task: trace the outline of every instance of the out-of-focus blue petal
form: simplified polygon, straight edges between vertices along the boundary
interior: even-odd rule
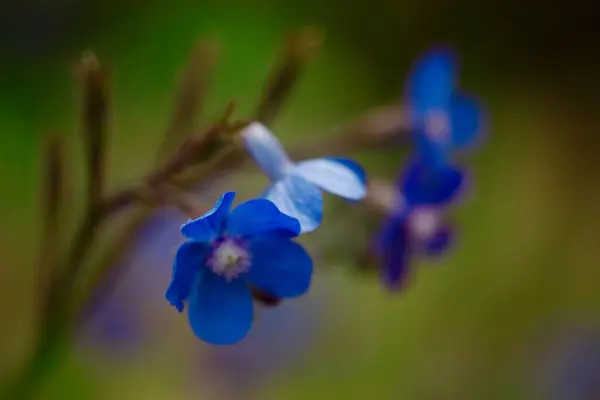
[[[541,341],[544,345],[542,352],[534,365],[537,376],[537,390],[539,394],[536,398],[551,400],[596,400],[600,391],[600,333],[597,326],[584,324],[572,325],[572,321],[560,321],[564,327],[559,332],[552,332],[550,337],[543,337]],[[543,326],[539,328],[546,336],[549,326]]]
[[[354,171],[362,170],[358,164],[354,163],[350,160],[344,160],[344,163],[333,159],[321,158],[319,159],[308,160],[297,163],[294,173],[313,183],[323,190],[349,200],[360,200],[364,198],[366,194],[366,187],[364,183],[364,178],[365,174],[363,170],[358,174]]]
[[[99,320],[93,321],[91,325],[96,329],[95,334],[97,335],[96,340],[97,344],[110,346],[114,352],[116,347],[118,351],[125,351],[130,347],[136,346],[142,341],[144,332],[142,327],[140,327],[140,323],[138,315],[127,307],[123,307],[123,304],[113,304],[113,309],[105,310],[99,316]]]
[[[451,244],[454,238],[453,232],[449,226],[446,226],[441,229],[432,237],[424,243],[424,251],[426,255],[436,257],[441,255],[445,253]]]
[[[401,191],[404,195],[406,202],[412,205],[439,205],[444,204],[453,200],[458,192],[463,187],[465,174],[462,170],[451,166],[439,169],[427,168],[423,163],[416,159],[412,159],[407,165],[399,183]]]
[[[479,104],[476,99],[468,95],[463,94],[459,94],[454,96],[451,107],[452,133],[452,146],[456,149],[461,149],[470,147],[478,141],[478,134],[481,132],[483,123],[483,114]]]
[[[413,139],[418,152],[418,157],[425,163],[437,168],[445,166],[449,161],[451,145],[451,121],[449,113],[456,84],[457,65],[455,55],[449,48],[437,47],[428,51],[415,62],[407,81],[407,106],[410,111],[413,131]],[[446,134],[433,134],[431,124],[432,118],[441,121],[446,120]]]
[[[447,110],[450,105],[451,97],[455,89],[457,68],[456,63],[456,56],[450,49],[439,47],[431,50],[425,53],[414,65],[407,82],[408,90],[408,99],[412,111],[417,118],[421,118],[424,114],[432,109],[440,109]]]
[[[287,298],[300,296],[309,289],[313,270],[313,264],[311,258],[301,245],[285,238],[256,237],[250,243],[252,258],[252,266],[250,267],[248,279],[254,285],[272,295],[279,298]]]
[[[342,157],[327,157],[326,159],[345,165],[347,168],[351,169],[366,187],[367,181],[367,176],[365,171],[360,164],[352,160]]]
[[[196,219],[189,221],[181,227],[181,232],[183,236],[198,242],[211,242],[220,233],[223,228],[223,224],[228,214],[235,197],[235,192],[225,192],[222,196],[220,200],[216,202],[212,209],[202,216]]]
[[[311,232],[318,227],[322,220],[322,214],[323,204],[322,193],[318,187],[298,176],[293,175],[289,175],[282,179],[277,181],[268,188],[263,197],[273,202],[281,212],[298,220],[301,226],[301,233]]]
[[[227,226],[227,231],[230,235],[237,236],[251,236],[267,234],[276,234],[285,237],[296,237],[300,232],[300,224],[297,219],[289,216],[281,212],[274,203],[266,199],[254,199],[240,205],[234,209],[228,217]]]
[[[130,297],[130,293],[119,293],[120,286],[115,289],[114,285],[107,285],[99,290],[89,303],[84,305],[83,311],[76,320],[77,332],[77,342],[86,348],[99,350],[105,355],[127,358],[135,354],[143,345],[144,341],[149,334],[142,325],[142,319],[137,309],[138,304],[134,301],[135,295]]]
[[[409,272],[409,264],[411,257],[405,221],[403,218],[390,218],[385,220],[377,238],[376,248],[381,262],[380,273],[382,279],[388,288],[395,290],[401,289]]]
[[[247,151],[261,168],[265,174],[273,180],[281,179],[293,166],[292,163],[281,144],[269,129],[260,123],[254,122],[247,126],[241,133],[242,140]]]
[[[184,308],[183,301],[188,299],[194,283],[196,281],[197,275],[203,273],[204,269],[203,266],[210,252],[210,246],[204,243],[192,242],[184,242],[177,251],[173,268],[172,279],[166,293],[166,298],[172,306],[176,307],[180,313]]]
[[[244,279],[234,279],[229,282],[224,278],[211,272],[207,271],[195,283],[194,289],[190,297],[188,309],[188,315],[191,328],[198,338],[209,343],[219,345],[226,345],[235,343],[243,339],[251,328],[253,316],[253,304],[251,295]]]
[[[421,128],[416,128],[414,140],[415,142],[415,146],[418,159],[424,164],[436,169],[443,169],[450,163],[451,153],[450,142],[444,143],[430,140]]]

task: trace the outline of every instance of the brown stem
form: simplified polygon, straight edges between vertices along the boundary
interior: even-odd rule
[[[88,174],[87,183],[87,200],[90,207],[95,206],[103,195],[105,182],[106,144],[108,130],[109,102],[110,97],[108,88],[109,76],[107,69],[100,64],[94,54],[86,53],[82,58],[80,66],[83,80],[82,85],[82,121],[83,139],[85,144],[86,158],[88,163],[87,170]]]
[[[170,121],[162,144],[158,150],[157,157],[161,162],[176,149],[184,139],[193,133],[196,127],[196,123],[203,107],[210,80],[217,58],[217,49],[214,43],[202,40],[198,42],[191,51],[187,64],[181,74],[179,86],[174,98]]]
[[[38,279],[39,283],[38,292],[42,303],[47,300],[42,297],[47,295],[51,282],[54,278],[54,274],[51,268],[57,261],[57,256],[61,243],[61,226],[60,222],[64,208],[64,200],[66,181],[66,169],[64,156],[63,141],[59,135],[54,135],[45,141],[43,149],[42,178],[43,190],[41,194],[42,222],[42,231],[40,255],[39,275]]]
[[[257,120],[267,125],[271,123],[285,102],[289,97],[289,93],[297,82],[303,68],[306,64],[314,55],[323,42],[323,33],[313,28],[305,28],[288,36],[281,51],[281,55],[278,62],[267,83],[263,97],[259,104],[255,116]]]

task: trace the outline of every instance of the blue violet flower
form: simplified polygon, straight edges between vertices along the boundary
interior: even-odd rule
[[[448,164],[456,151],[470,148],[478,141],[483,122],[483,113],[477,101],[471,95],[465,94],[457,90],[457,65],[456,56],[451,50],[441,47],[437,47],[425,53],[413,66],[406,83],[406,104],[411,116],[413,139],[417,152],[424,162],[432,167],[439,167]]]
[[[243,339],[250,330],[253,319],[253,300],[249,285],[256,287],[278,298],[294,298],[307,292],[310,286],[313,268],[312,260],[305,250],[291,239],[299,235],[300,227],[298,220],[282,213],[272,202],[266,199],[256,199],[245,202],[229,212],[236,194],[227,191],[208,213],[183,225],[181,229],[182,235],[189,240],[181,245],[176,255],[171,283],[166,293],[167,300],[181,312],[184,308],[184,301],[188,302],[188,314],[190,326],[198,338],[212,344],[233,344]]]
[[[284,213],[297,219],[300,223],[302,233],[309,232],[317,228],[322,220],[322,214],[323,202],[321,190],[337,195],[347,200],[356,201],[363,199],[366,195],[366,181],[364,171],[356,162],[342,158],[322,158],[303,161],[295,163],[291,161],[277,138],[263,125],[255,122],[247,126],[241,133],[242,140],[247,150],[264,172],[273,182],[262,196],[271,201]]]
[[[382,279],[390,289],[400,289],[405,282],[413,258],[418,255],[433,256],[440,256],[448,249],[453,239],[453,232],[446,218],[446,209],[456,198],[464,183],[464,172],[458,168],[432,169],[425,168],[417,158],[409,162],[395,187],[372,185],[371,194],[383,209],[387,215],[375,239],[375,251],[380,260]]]

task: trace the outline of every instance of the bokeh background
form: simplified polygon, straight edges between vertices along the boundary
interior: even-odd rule
[[[168,120],[176,77],[197,38],[217,39],[222,52],[204,117],[216,116],[230,98],[238,101],[240,116],[252,112],[285,32],[306,25],[321,26],[326,33],[325,46],[312,63],[273,127],[285,143],[318,135],[375,106],[399,100],[410,63],[432,43],[451,43],[461,54],[463,88],[478,94],[487,106],[490,117],[488,145],[469,159],[475,178],[470,198],[454,214],[462,237],[449,256],[433,265],[421,264],[404,294],[388,294],[374,278],[349,272],[354,241],[339,232],[364,232],[358,221],[348,230],[333,198],[326,201],[331,213],[318,237],[335,251],[324,251],[314,289],[306,298],[260,313],[255,331],[242,345],[229,349],[212,349],[193,338],[184,315],[177,314],[163,298],[183,218],[175,210],[162,210],[123,261],[130,268],[93,323],[84,329],[75,352],[44,387],[40,397],[46,399],[411,399],[598,399],[600,349],[600,164],[598,160],[599,37],[593,1],[367,1],[202,1],[91,2],[24,0],[2,2],[0,16],[0,206],[0,253],[0,375],[24,361],[32,339],[39,228],[39,139],[58,130],[70,138],[72,217],[65,225],[76,223],[82,166],[72,65],[83,49],[93,49],[101,60],[109,60],[114,74],[114,129],[110,151],[111,187],[126,184],[147,170]],[[400,149],[355,154],[373,177],[393,177],[406,152]],[[210,204],[226,186],[249,196],[259,194],[266,180],[250,171],[201,194]]]

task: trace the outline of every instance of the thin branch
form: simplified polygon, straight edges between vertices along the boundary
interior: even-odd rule
[[[214,43],[205,41],[199,41],[192,50],[185,68],[182,74],[178,90],[175,96],[171,118],[162,144],[159,149],[158,158],[160,160],[172,153],[174,149],[181,145],[181,142],[195,131],[197,121],[203,107],[211,77],[217,58],[217,49]]]
[[[42,232],[39,267],[39,287],[37,291],[40,295],[42,303],[47,301],[48,290],[55,278],[52,268],[57,261],[57,256],[61,243],[61,220],[65,198],[66,174],[65,158],[62,138],[58,135],[54,135],[45,140],[43,148],[42,179],[43,190],[41,194],[42,222]]]
[[[347,154],[372,149],[381,149],[392,145],[397,146],[407,141],[410,130],[409,124],[401,106],[394,104],[376,107],[359,117],[344,124],[332,132],[325,132],[317,136],[321,138],[316,144],[314,140],[294,146],[290,153],[293,158],[300,159],[329,155]]]
[[[101,255],[97,265],[90,269],[91,274],[82,287],[73,297],[75,299],[70,313],[75,318],[81,315],[81,311],[86,308],[88,304],[93,303],[96,296],[105,295],[107,290],[110,290],[110,283],[117,281],[123,270],[120,260],[125,252],[131,245],[143,224],[151,215],[154,209],[149,206],[145,206],[132,210],[127,216],[126,222],[116,229],[115,233],[103,254]]]
[[[179,191],[178,189],[168,184],[165,184],[159,187],[149,187],[138,194],[141,200],[151,207],[156,208],[161,206],[174,205],[185,215],[192,219],[194,219],[204,214],[206,207],[202,207],[197,200],[197,199],[187,193]]]
[[[277,64],[265,88],[265,92],[256,112],[256,120],[268,125],[272,122],[278,112],[285,102],[289,97],[288,95],[296,83],[304,66],[316,53],[323,41],[323,33],[313,28],[306,28],[290,35],[286,40],[280,56],[280,60]]]
[[[228,130],[227,126],[220,123],[211,126],[198,135],[193,136],[187,139],[174,156],[161,167],[158,168],[147,175],[138,186],[129,187],[121,190],[106,198],[102,203],[103,214],[109,214],[116,213],[138,200],[140,190],[147,190],[147,188],[154,188],[172,180],[177,175],[194,165],[206,160],[210,153],[216,151],[221,145],[219,138],[220,134]]]
[[[102,197],[105,183],[106,144],[108,125],[109,95],[108,88],[108,71],[101,66],[94,54],[87,53],[82,57],[80,65],[82,76],[82,126],[86,157],[88,162],[87,171],[88,207],[90,208],[96,205]]]
[[[76,316],[91,300],[96,290],[100,287],[105,289],[119,274],[119,260],[138,234],[141,227],[156,209],[163,206],[174,205],[190,218],[196,218],[204,214],[209,207],[199,203],[196,198],[186,193],[182,193],[175,188],[167,185],[159,188],[151,189],[150,188],[139,194],[140,203],[142,207],[129,214],[125,223],[117,230],[113,241],[108,245],[107,249],[100,259],[96,267],[92,269],[92,274],[75,296],[74,308],[71,313]]]
[[[315,136],[322,138],[317,141],[312,140],[291,146],[289,153],[292,158],[298,160],[329,155],[344,155],[374,149],[381,149],[389,147],[390,145],[399,146],[407,142],[410,131],[408,122],[401,106],[392,104],[378,107],[332,131],[327,131]],[[190,187],[199,182],[205,182],[209,177],[213,180],[218,179],[236,170],[251,159],[242,148],[233,147],[223,149],[223,154],[214,158],[212,163],[190,170],[189,173],[178,177],[172,182],[180,187]]]

